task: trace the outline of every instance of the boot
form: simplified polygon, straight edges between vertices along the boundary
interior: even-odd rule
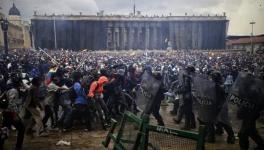
[[[195,129],[196,127],[196,121],[194,117],[194,114],[192,114],[190,121],[190,125],[191,129]]]
[[[218,135],[223,135],[224,132],[222,127],[217,127],[215,132],[217,136]]]
[[[222,135],[224,133],[223,126],[219,123],[218,123],[214,126],[216,126],[215,134],[218,135]]]
[[[191,130],[191,127],[190,126],[186,126],[185,124],[185,126],[180,129],[183,130]]]
[[[158,119],[160,120],[156,120],[158,121],[158,125],[161,126],[165,126],[163,119]]]
[[[181,120],[174,118],[173,117],[173,121],[177,124],[180,124],[181,122]]]
[[[215,137],[213,136],[207,136],[206,141],[209,143],[215,143]]]
[[[171,115],[175,115],[176,117],[178,110],[178,105],[174,103],[173,108],[170,112]]]
[[[197,122],[193,121],[190,126],[191,129],[195,129],[196,127],[196,123]]]
[[[183,128],[180,129],[182,130],[191,130],[191,125],[190,120],[186,119],[185,120],[185,124]]]
[[[264,148],[264,146],[258,146],[253,150],[263,150]]]
[[[227,139],[227,143],[230,144],[235,144],[235,136],[234,135],[232,136],[228,136]]]
[[[177,115],[177,111],[173,110],[171,110],[170,113],[172,115]]]

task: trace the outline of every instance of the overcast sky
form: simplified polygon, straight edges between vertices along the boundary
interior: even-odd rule
[[[205,15],[209,14],[213,15],[218,14],[223,14],[225,11],[229,20],[230,20],[228,34],[231,35],[249,35],[251,32],[251,27],[249,24],[250,21],[255,21],[256,23],[254,27],[254,34],[264,34],[264,0],[135,0],[137,7],[136,9],[142,11],[143,14],[152,15],[154,14],[159,15],[168,15],[170,12],[174,15],[184,15],[186,11],[186,13],[190,15],[198,15],[202,14]],[[105,10],[105,13],[110,14],[128,14],[132,12],[133,4],[133,0],[0,0],[0,5],[4,13],[7,13],[13,2],[14,1],[20,11],[23,18],[29,20],[32,16],[35,9],[39,13],[45,13],[50,14],[54,13],[59,14],[79,14],[80,11],[84,14],[95,14],[100,10]]]

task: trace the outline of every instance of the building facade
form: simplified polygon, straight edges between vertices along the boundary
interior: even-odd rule
[[[243,50],[248,52],[252,52],[251,51],[253,47],[253,52],[262,51],[264,51],[264,35],[257,35],[259,36],[255,36],[251,37],[249,36],[239,37],[239,36],[235,38],[227,40],[227,42],[226,44],[228,49],[239,50]]]
[[[9,22],[8,29],[8,41],[9,49],[16,49],[29,48],[31,47],[30,32],[30,27],[29,23],[22,20],[21,17],[19,10],[16,7],[14,3],[13,5],[10,9],[7,18]],[[4,46],[4,42],[2,30],[0,32],[0,48],[3,48]],[[0,17],[5,18],[6,16],[2,13],[0,13],[1,16]]]
[[[3,49],[4,45],[3,33],[1,27],[0,29],[0,50]],[[4,14],[0,12],[0,18],[4,18]]]
[[[99,14],[96,16],[72,15],[37,15],[35,14],[31,20],[32,26],[32,31],[35,47],[47,48],[49,49],[60,48],[77,50],[81,49],[100,50],[117,50],[140,49],[167,49],[168,45],[173,49],[225,49],[225,41],[227,30],[228,21],[225,16],[174,16],[158,17],[160,16],[151,17],[136,15],[138,16],[121,16],[105,15]]]
[[[24,48],[23,30],[24,29],[20,26],[10,23],[9,22],[8,33],[8,41],[9,49],[13,49]]]

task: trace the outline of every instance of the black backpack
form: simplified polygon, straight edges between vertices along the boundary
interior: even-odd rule
[[[9,102],[5,91],[0,97],[0,108],[3,109],[7,109],[8,107]]]

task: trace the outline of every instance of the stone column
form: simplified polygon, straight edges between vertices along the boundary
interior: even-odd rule
[[[112,33],[111,28],[107,28],[107,39],[106,42],[107,40],[106,46],[107,44],[107,49],[108,51],[111,47],[112,35]]]
[[[161,42],[162,44],[161,40],[162,42],[161,38],[162,40],[161,35],[161,29],[158,25],[157,30],[157,49],[161,50],[159,49],[161,49]]]
[[[175,23],[175,48],[178,49],[179,49],[180,42],[179,39],[180,39],[179,32],[180,31],[179,28],[179,23],[177,23],[179,22]]]
[[[116,32],[115,28],[114,26],[112,34],[112,38],[113,50],[116,50],[116,34],[115,30]]]
[[[153,42],[152,46],[154,46],[151,48],[156,49],[157,49],[157,29],[156,25],[154,25],[153,30]]]
[[[170,42],[173,49],[175,46],[175,42],[173,41],[175,41],[174,37],[175,31],[174,25],[175,24],[171,23],[169,25],[169,38],[168,39]],[[167,48],[166,46],[165,49]]]
[[[146,26],[145,29],[145,49],[149,49],[150,33],[150,30],[149,26]]]
[[[185,43],[184,34],[185,34],[184,31],[184,23],[182,22],[180,22],[179,27],[179,49],[182,49],[180,50],[184,49],[184,41]]]
[[[135,36],[134,49],[140,49],[140,41],[141,43],[140,36],[140,31],[141,33],[140,29],[141,30],[140,26],[136,26],[138,27],[135,29]]]
[[[203,39],[202,30],[202,24],[200,21],[198,24],[198,36],[197,34],[198,38],[197,42],[198,44],[198,49],[202,49],[202,37]]]
[[[133,27],[129,27],[129,34],[128,45],[128,49],[133,49],[133,48],[134,44],[133,46],[134,40],[134,28]]]
[[[129,40],[128,35],[128,29],[126,28],[124,28],[124,49],[128,49],[128,44]]]
[[[198,47],[198,26],[196,22],[193,22],[192,25],[192,49],[197,49]]]
[[[138,38],[138,26],[134,28],[134,36],[133,49],[137,49],[139,39]]]
[[[191,23],[192,32],[191,37],[191,42],[192,40],[191,44],[192,42],[191,46],[192,44],[191,48],[194,49],[196,48],[196,33],[197,35],[196,28],[196,23],[192,22],[194,23]]]
[[[142,49],[143,47],[142,45],[143,41],[142,43],[143,38],[142,37],[142,30],[141,26],[139,26],[137,34],[138,40],[137,45],[137,49]]]
[[[119,33],[119,29],[117,26],[115,29],[115,50],[119,49],[120,47],[120,40]]]
[[[121,29],[120,45],[120,47],[123,51],[125,49],[126,37],[125,33],[126,35],[125,30],[125,29],[123,26]]]

